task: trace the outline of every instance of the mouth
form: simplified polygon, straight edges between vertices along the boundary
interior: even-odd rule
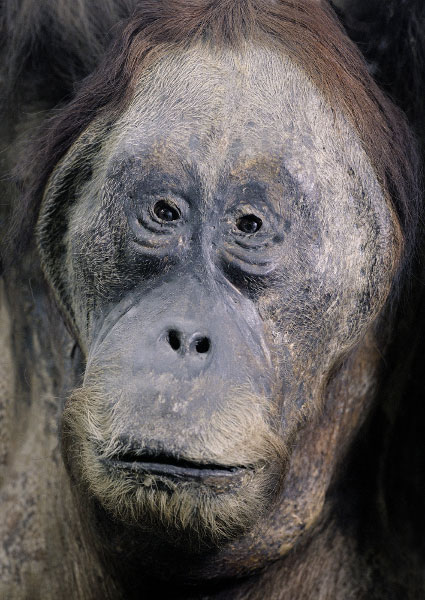
[[[130,472],[134,474],[162,476],[176,480],[190,480],[206,482],[209,480],[221,480],[223,481],[240,477],[248,470],[247,467],[242,465],[234,466],[205,462],[198,462],[177,457],[170,454],[138,454],[130,452],[118,455],[111,459],[102,459],[102,462],[110,469]]]

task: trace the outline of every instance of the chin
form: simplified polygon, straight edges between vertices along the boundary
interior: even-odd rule
[[[128,456],[107,459],[97,456],[94,449],[85,448],[81,454],[82,459],[78,469],[84,485],[88,492],[116,522],[146,531],[153,530],[157,536],[167,536],[167,541],[177,545],[189,543],[195,547],[219,546],[242,535],[254,527],[261,515],[270,508],[279,487],[279,477],[271,465],[263,465],[231,467],[209,463],[198,464],[185,460],[176,460],[165,463],[163,457],[143,456],[143,460],[137,459],[130,460]]]

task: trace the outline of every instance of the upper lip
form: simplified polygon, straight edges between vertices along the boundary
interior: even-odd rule
[[[107,461],[110,465],[120,469],[124,469],[142,473],[169,476],[176,478],[195,478],[203,479],[207,477],[232,477],[240,472],[247,467],[240,465],[227,465],[203,461],[197,461],[168,454],[147,454],[149,453],[138,454],[134,452],[126,452],[116,455]]]

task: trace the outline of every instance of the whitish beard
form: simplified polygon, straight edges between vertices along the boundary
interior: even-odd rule
[[[195,545],[204,544],[216,546],[241,535],[254,526],[262,515],[270,508],[280,489],[288,462],[288,454],[279,431],[272,427],[264,415],[270,400],[253,394],[242,387],[214,420],[214,424],[202,437],[203,454],[217,464],[244,465],[239,474],[223,485],[208,481],[175,480],[170,477],[110,468],[107,460],[127,451],[118,438],[119,426],[111,402],[95,387],[84,387],[74,391],[66,404],[63,417],[63,450],[65,463],[73,476],[90,496],[94,497],[114,519],[130,525],[152,530],[166,536],[169,542],[189,541]]]

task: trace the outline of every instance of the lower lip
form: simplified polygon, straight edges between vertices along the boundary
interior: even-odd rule
[[[212,465],[207,468],[179,466],[170,464],[142,461],[103,460],[102,462],[110,469],[110,468],[142,475],[150,475],[167,477],[179,480],[198,480],[204,482],[209,479],[213,479],[217,481],[217,479],[226,480],[238,478],[246,472],[246,468],[240,467],[216,468]]]

